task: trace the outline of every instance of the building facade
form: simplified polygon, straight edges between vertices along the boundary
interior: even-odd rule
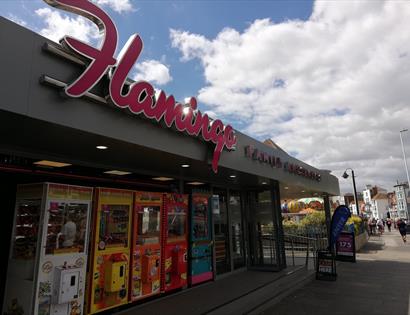
[[[113,57],[117,42],[115,26],[110,18],[92,3],[84,1],[85,8],[72,8],[81,3],[73,2],[69,10],[103,22],[106,34],[100,51],[72,38],[66,38],[60,45],[0,17],[1,59],[2,64],[0,114],[0,161],[1,187],[4,212],[1,226],[10,239],[2,239],[2,248],[10,254],[2,271],[3,313],[22,307],[25,314],[91,314],[128,304],[154,294],[162,294],[218,278],[226,274],[247,269],[277,271],[286,267],[280,205],[281,198],[339,195],[338,179],[327,171],[318,169],[290,156],[280,148],[262,143],[201,112],[194,97],[185,103],[177,102],[163,91],[157,94],[148,82],[134,82],[126,77],[142,48],[139,36],[132,37],[132,49],[126,51],[118,61]],[[103,59],[97,59],[107,49],[112,52]]]

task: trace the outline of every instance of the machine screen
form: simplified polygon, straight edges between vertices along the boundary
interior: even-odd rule
[[[99,249],[104,249],[107,247],[128,247],[128,233],[130,206],[128,205],[102,205],[100,217],[99,245]]]
[[[145,243],[159,243],[160,235],[160,206],[141,206],[138,210],[138,234],[139,236],[138,241],[141,245]]]
[[[181,208],[177,206],[172,206],[174,207],[170,207],[170,211],[168,213],[168,241],[175,241],[175,239],[185,239],[185,235],[186,231],[185,232],[186,224],[186,214],[185,209]]]
[[[39,200],[20,200],[17,205],[15,229],[13,249],[12,253],[13,259],[31,260],[35,258],[36,252],[37,239],[39,224],[41,201]]]
[[[55,201],[50,201],[48,208],[48,218],[47,239],[45,249],[46,255],[61,254],[69,252],[83,252],[85,244],[87,224],[88,204],[76,203],[70,203]]]
[[[193,196],[193,223],[192,230],[194,239],[203,239],[207,238],[209,233],[208,228],[209,224],[208,223],[208,198],[203,196]]]

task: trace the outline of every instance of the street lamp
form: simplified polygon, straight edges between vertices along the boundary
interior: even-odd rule
[[[406,158],[403,142],[402,137],[402,133],[408,131],[408,129],[404,129],[400,130],[400,136],[401,144],[402,148],[403,156],[405,167],[407,178],[408,185],[410,186],[410,182],[408,170]]]
[[[357,214],[360,215],[360,213],[358,203],[356,188],[355,177],[353,169],[349,168],[347,168],[344,172],[342,176],[345,180],[346,179],[350,176],[347,174],[347,170],[351,170],[352,176],[353,186],[354,192],[354,196],[356,208]]]

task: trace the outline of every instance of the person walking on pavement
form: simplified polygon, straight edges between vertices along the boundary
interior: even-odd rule
[[[378,219],[377,222],[377,227],[380,234],[381,235],[383,234],[384,228],[382,219]]]
[[[390,218],[387,218],[386,222],[387,228],[388,226],[388,231],[391,232],[391,228],[392,222]]]
[[[402,237],[404,243],[405,241],[406,243],[406,221],[405,223],[404,219],[399,219],[398,223],[397,221],[397,226]]]

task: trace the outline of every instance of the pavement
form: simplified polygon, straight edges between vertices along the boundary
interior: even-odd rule
[[[368,242],[357,255],[357,263],[343,262],[338,263],[337,270],[337,281],[327,281],[313,280],[273,305],[259,312],[260,315],[310,315],[347,314],[354,315],[358,314],[384,315],[388,314],[401,315],[410,315],[410,236],[407,244],[403,242],[398,231],[394,229],[390,232],[386,232],[381,236],[371,236]]]

